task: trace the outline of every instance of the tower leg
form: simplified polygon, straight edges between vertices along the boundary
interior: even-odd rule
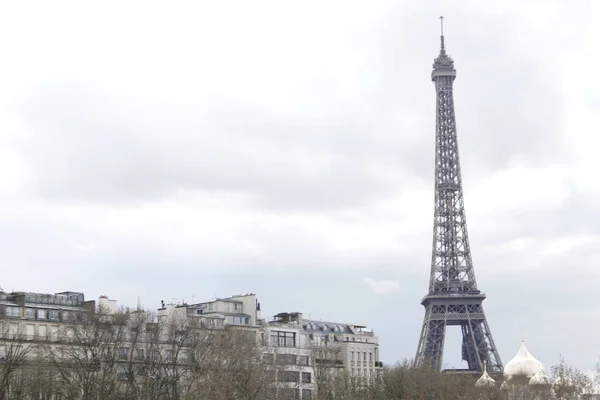
[[[429,363],[435,370],[440,371],[442,364],[442,359],[444,348],[446,324],[445,318],[438,318],[433,313],[432,307],[429,307],[426,311],[417,353],[415,360],[415,365],[421,365],[424,363]]]

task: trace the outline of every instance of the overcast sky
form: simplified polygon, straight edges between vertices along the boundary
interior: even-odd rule
[[[455,99],[468,226],[479,288],[489,296],[483,304],[504,364],[516,354],[521,337],[547,367],[557,362],[560,354],[580,368],[593,368],[600,353],[596,338],[599,329],[600,183],[596,158],[599,146],[600,84],[597,75],[600,58],[600,3],[595,1],[311,1],[258,1],[218,2],[101,2],[5,2],[0,8],[0,285],[6,290],[46,292],[83,291],[89,299],[104,294],[125,304],[157,308],[161,301],[202,301],[238,293],[257,292],[267,318],[280,311],[301,311],[312,318],[367,324],[380,336],[382,359],[388,363],[414,356],[424,312],[419,300],[427,293],[431,254],[435,95],[430,76],[433,59],[439,51],[439,15],[445,15],[446,46],[456,65]],[[446,366],[460,366],[460,331],[451,329],[446,346]]]

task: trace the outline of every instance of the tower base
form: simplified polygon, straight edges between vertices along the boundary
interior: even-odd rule
[[[483,310],[482,303],[486,295],[477,291],[469,294],[456,294],[430,295],[423,297],[422,304],[426,310],[417,352],[415,360],[416,364],[430,363],[437,371],[441,371],[446,328],[448,326],[461,326],[463,340],[462,345],[462,359],[468,363],[467,371],[482,372],[484,360],[487,364],[487,368],[490,373],[502,372],[503,367]]]

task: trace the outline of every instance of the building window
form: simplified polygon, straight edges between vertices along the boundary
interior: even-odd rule
[[[227,316],[226,319],[229,324],[236,325],[248,325],[249,323],[249,318],[244,316]]]
[[[299,355],[298,360],[299,365],[304,366],[309,366],[309,356],[300,356]]]
[[[367,360],[367,353],[365,352],[363,352],[363,362],[365,362],[366,364]]]
[[[58,326],[56,325],[52,325],[54,326],[50,326],[50,332],[51,340],[55,341],[58,340]]]
[[[295,382],[295,383],[299,382],[299,373],[295,371],[282,371],[282,377],[281,381],[284,382]]]
[[[21,315],[21,307],[6,307],[6,316],[11,317],[20,317]]]
[[[303,389],[302,392],[302,399],[311,399],[312,397],[312,390],[310,389]]]
[[[292,354],[277,354],[276,357],[277,364],[282,365],[296,365],[297,363],[297,356]]]
[[[165,358],[166,362],[173,362],[174,360],[174,351],[172,350],[166,350],[166,354]]]
[[[9,326],[8,333],[8,337],[11,338],[15,338],[18,336],[19,330],[19,324],[17,323],[10,323]],[[20,354],[18,353],[13,353],[16,354]]]
[[[46,339],[47,337],[47,326],[45,325],[39,325],[38,328],[38,336],[42,339]]]
[[[49,311],[48,315],[50,320],[59,320],[59,311],[57,310],[49,310]]]
[[[263,356],[263,362],[267,364],[273,364],[274,360],[274,355],[271,353],[264,353]]]
[[[119,350],[119,360],[124,361],[128,360],[129,349],[126,347],[121,347]]]
[[[179,360],[184,362],[185,364],[186,362],[188,363],[193,361],[192,353],[193,352],[188,349],[181,349],[178,358]]]
[[[302,372],[302,383],[311,383],[311,373],[309,372]]]
[[[373,364],[373,359],[372,354],[373,353],[369,352],[369,364]]]
[[[40,320],[46,320],[47,318],[47,310],[43,309],[38,309],[37,312],[37,319]]]
[[[279,347],[296,347],[296,334],[293,332],[275,331],[271,331],[271,345]]]
[[[144,349],[142,348],[137,348],[136,351],[136,359],[139,360],[144,360]]]
[[[287,399],[300,399],[300,389],[286,388],[280,388],[279,391],[280,398]]]
[[[26,308],[25,313],[26,318],[30,319],[34,319],[36,318],[35,309],[31,308]]]
[[[355,355],[354,351],[351,351],[351,356],[350,358],[353,363],[355,360]]]
[[[128,366],[124,365],[118,365],[117,368],[117,377],[124,380],[127,379],[129,379],[130,375],[130,371]]]

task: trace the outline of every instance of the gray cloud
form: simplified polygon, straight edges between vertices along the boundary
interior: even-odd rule
[[[88,201],[116,201],[167,197],[178,189],[246,193],[261,206],[316,209],[365,204],[372,198],[402,189],[406,172],[429,181],[432,175],[433,118],[421,119],[415,115],[431,115],[434,110],[433,86],[428,78],[430,64],[437,50],[438,40],[428,25],[394,24],[390,13],[358,49],[368,57],[355,79],[364,96],[359,103],[336,98],[339,103],[317,115],[301,117],[281,115],[251,104],[222,98],[210,98],[209,105],[200,115],[187,105],[187,114],[171,111],[166,100],[136,111],[116,97],[94,88],[66,83],[34,90],[24,109],[24,115],[33,125],[37,135],[24,151],[37,173],[33,188],[49,197],[78,198]],[[464,168],[489,170],[505,166],[510,159],[527,157],[537,163],[560,154],[560,143],[557,137],[561,124],[559,86],[534,54],[516,54],[509,43],[494,30],[475,25],[455,26],[447,46],[456,59],[459,76],[457,83],[457,113]],[[306,94],[333,97],[342,95],[332,81],[337,70],[319,77],[326,84],[304,89]],[[371,167],[380,163],[395,174],[395,180],[384,179]],[[429,10],[415,12],[418,20],[430,19]],[[509,28],[488,17],[499,30]],[[407,63],[405,58],[409,53],[416,62]],[[429,41],[409,40],[420,35]],[[164,113],[162,121],[152,117]]]
[[[178,190],[237,192],[249,195],[262,207],[311,208],[355,206],[394,190],[388,178],[379,176],[372,167],[380,162],[382,153],[377,143],[368,140],[368,128],[339,117],[331,120],[322,119],[288,120],[252,106],[216,101],[209,110],[207,119],[186,121],[168,120],[157,126],[147,126],[146,122],[127,115],[112,104],[110,100],[85,90],[66,86],[39,93],[28,105],[24,112],[38,134],[32,141],[23,145],[23,152],[36,173],[31,189],[38,194],[59,200],[110,201],[135,200],[168,197]],[[383,166],[392,168],[401,178],[399,166],[389,162]]]

